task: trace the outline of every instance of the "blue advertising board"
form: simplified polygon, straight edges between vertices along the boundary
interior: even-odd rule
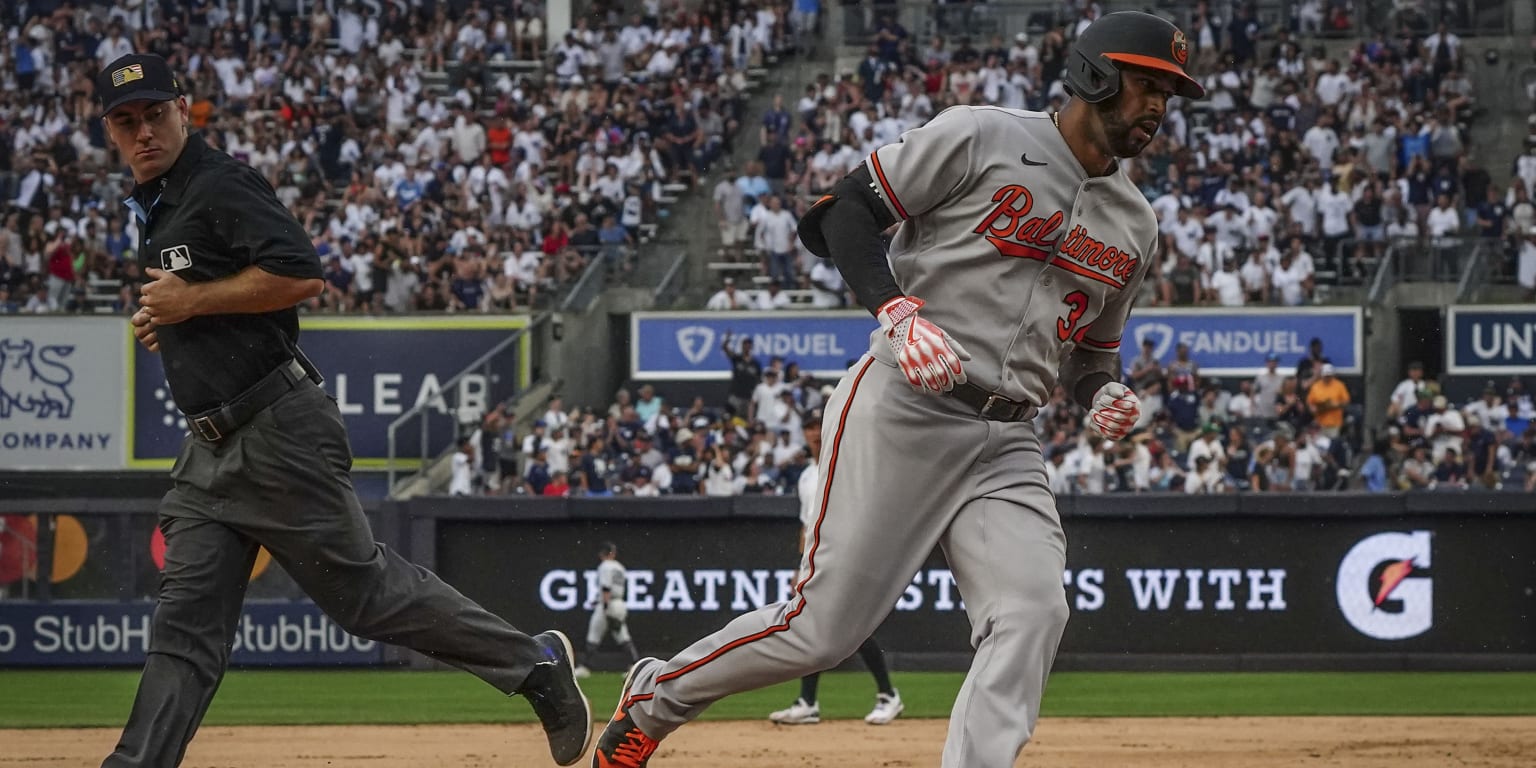
[[[764,358],[776,355],[799,364],[801,370],[823,378],[839,378],[853,362],[868,349],[870,333],[878,324],[866,311],[831,311],[827,312],[708,312],[634,313],[631,317],[631,371],[634,379],[723,380],[730,378],[730,363],[720,346],[729,335],[734,346],[741,337],[753,338],[755,354]]]
[[[464,408],[489,407],[527,386],[530,377],[529,342],[525,336],[516,354],[503,355],[492,364],[490,375],[472,374],[464,377],[453,391],[445,393],[442,385],[528,323],[526,316],[477,316],[469,317],[380,318],[358,317],[306,317],[301,320],[300,345],[326,378],[324,388],[337,402],[345,419],[357,469],[381,468],[388,460],[388,425],[417,404],[428,404],[429,454],[449,445],[456,433],[454,404]],[[177,454],[188,427],[169,396],[160,356],[134,346],[131,363],[134,399],[130,412],[131,452],[128,465],[139,468],[167,468]],[[416,459],[419,428],[412,422],[399,444],[400,457]]]
[[[1446,315],[1450,339],[1447,345],[1447,372],[1455,374],[1519,375],[1536,373],[1536,309],[1527,304],[1503,307],[1481,306],[1451,307]]]
[[[877,324],[867,313],[854,311],[801,313],[740,312],[635,313],[632,317],[631,372],[636,379],[728,380],[730,365],[720,346],[726,336],[754,338],[754,352],[760,356],[779,355],[818,376],[837,377],[868,347],[868,335]],[[1214,375],[1253,375],[1265,369],[1265,357],[1274,352],[1285,365],[1293,365],[1306,355],[1311,338],[1323,339],[1325,353],[1343,375],[1362,373],[1362,316],[1359,307],[1336,308],[1250,309],[1136,309],[1123,335],[1122,354],[1127,364],[1139,352],[1142,341],[1150,339],[1160,360],[1173,360],[1176,343],[1187,343],[1202,372]]]
[[[154,603],[147,601],[57,601],[44,603],[24,602],[0,602],[0,668],[31,666],[140,666],[147,654]],[[358,638],[339,628],[312,603],[305,601],[271,601],[246,600],[236,631],[231,661],[234,666],[369,666],[383,663],[383,645],[375,641]]]
[[[1154,308],[1133,310],[1122,338],[1121,355],[1127,365],[1139,353],[1144,340],[1152,340],[1156,356],[1165,363],[1173,359],[1177,343],[1186,343],[1201,373],[1222,376],[1252,376],[1264,370],[1267,355],[1277,354],[1282,367],[1293,366],[1307,355],[1311,338],[1322,339],[1325,355],[1330,358],[1340,374],[1355,375],[1362,373],[1362,313],[1358,307],[1331,308],[1173,309]]]

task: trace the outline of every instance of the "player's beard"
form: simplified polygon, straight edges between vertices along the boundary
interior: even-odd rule
[[[1125,158],[1137,156],[1148,146],[1160,127],[1161,122],[1156,116],[1144,115],[1128,121],[1121,115],[1120,106],[1121,99],[1117,96],[1094,105],[1099,116],[1107,147],[1114,157]],[[1141,140],[1141,131],[1149,129],[1150,128],[1145,140]]]

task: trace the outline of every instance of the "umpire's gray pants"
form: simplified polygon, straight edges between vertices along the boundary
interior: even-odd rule
[[[965,604],[976,654],[953,708],[942,762],[943,768],[1011,768],[1037,722],[1042,693],[1069,613],[1062,582],[1066,545],[1032,423],[984,422],[953,399],[916,392],[892,363],[866,355],[844,378],[826,405],[819,494],[821,507],[800,569],[803,576],[792,599],[744,615],[665,662],[647,666],[636,674],[630,693],[630,712],[639,728],[654,739],[664,737],[721,698],[831,668],[846,658],[880,625],[936,544],[942,546]]]
[[[276,561],[337,624],[356,636],[404,646],[469,671],[506,694],[516,691],[540,656],[531,638],[471,601],[434,575],[375,542],[350,481],[351,452],[337,406],[318,386],[306,381],[217,445],[188,437],[172,471],[174,486],[161,503],[159,522],[166,544],[164,568],[145,667],[135,701],[120,742],[103,767],[139,766],[169,768],[179,764],[220,682],[227,665],[248,579],[259,545],[267,547]]]

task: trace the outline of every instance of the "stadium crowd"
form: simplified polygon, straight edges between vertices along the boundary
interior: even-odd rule
[[[1471,145],[1468,124],[1487,110],[1468,76],[1462,41],[1445,25],[1403,19],[1397,36],[1375,35],[1336,57],[1320,46],[1305,47],[1295,28],[1264,28],[1241,2],[1225,21],[1201,1],[1187,13],[1192,69],[1208,87],[1206,101],[1172,100],[1161,135],[1128,168],[1159,215],[1164,257],[1144,289],[1143,303],[1166,305],[1301,305],[1324,299],[1319,287],[1363,280],[1393,242],[1442,277],[1455,278],[1462,255],[1476,238],[1496,241],[1495,276],[1536,290],[1536,112],[1531,115],[1524,151],[1515,157],[1493,157]],[[871,42],[857,65],[809,83],[797,100],[781,94],[760,120],[761,150],[734,182],[747,196],[744,208],[724,200],[725,182],[714,193],[726,256],[741,259],[744,245],[756,248],[762,275],[786,288],[815,289],[814,258],[781,236],[780,209],[798,214],[876,148],[953,104],[967,104],[1054,111],[1068,98],[1059,75],[1076,31],[1100,12],[1097,4],[1074,3],[1082,15],[1039,33],[980,39],[960,35],[917,38],[890,12],[880,12],[872,26]],[[1348,25],[1348,18],[1302,12],[1293,26],[1311,28],[1316,19]],[[1489,164],[1507,165],[1513,176],[1507,185],[1494,184]]]
[[[315,239],[331,289],[309,306],[312,311],[508,311],[528,309],[600,257],[619,270],[630,267],[642,225],[654,223],[669,185],[692,183],[731,149],[743,117],[746,72],[788,48],[788,4],[722,2],[691,9],[678,2],[646,1],[643,13],[624,17],[616,5],[601,4],[559,40],[546,40],[542,5],[535,2],[381,3],[382,14],[354,0],[314,3],[304,17],[265,2],[250,19],[230,0],[117,1],[109,5],[47,1],[11,5],[0,53],[0,198],[8,204],[0,230],[0,312],[132,312],[138,280],[136,223],[121,203],[130,185],[107,143],[93,96],[93,76],[105,64],[130,51],[161,53],[181,75],[194,127],[213,145],[258,168]]]
[[[1142,418],[1129,440],[1117,444],[1100,439],[1087,427],[1086,412],[1058,388],[1034,422],[1047,457],[1051,486],[1058,495],[1161,491],[1197,494],[1240,492],[1448,490],[1472,488],[1536,490],[1536,405],[1518,377],[1502,388],[1494,382],[1473,402],[1453,406],[1416,363],[1394,391],[1387,421],[1362,462],[1358,446],[1365,424],[1319,339],[1312,339],[1308,355],[1293,361],[1270,356],[1262,373],[1231,386],[1202,373],[1186,346],[1178,345],[1171,360],[1159,361],[1150,342],[1126,366],[1126,376],[1144,403]],[[714,404],[697,395],[684,404],[669,403],[649,384],[619,391],[607,408],[571,407],[555,396],[529,431],[521,434],[503,406],[489,413],[462,445],[452,487],[454,492],[556,496],[792,494],[808,459],[800,429],[807,420],[818,419],[833,387],[800,370],[795,361],[754,355],[751,338],[726,340],[722,346],[732,363],[727,401]]]

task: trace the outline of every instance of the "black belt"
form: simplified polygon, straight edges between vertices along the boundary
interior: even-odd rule
[[[220,407],[195,415],[186,415],[192,432],[202,439],[211,442],[221,441],[249,422],[258,413],[271,405],[303,381],[313,380],[308,370],[298,359],[292,359],[264,377],[254,385]]]
[[[1015,401],[984,389],[968,381],[954,387],[950,393],[954,398],[976,410],[979,416],[992,421],[1009,422],[1025,421],[1034,417],[1039,410],[1033,405],[1027,402]]]

